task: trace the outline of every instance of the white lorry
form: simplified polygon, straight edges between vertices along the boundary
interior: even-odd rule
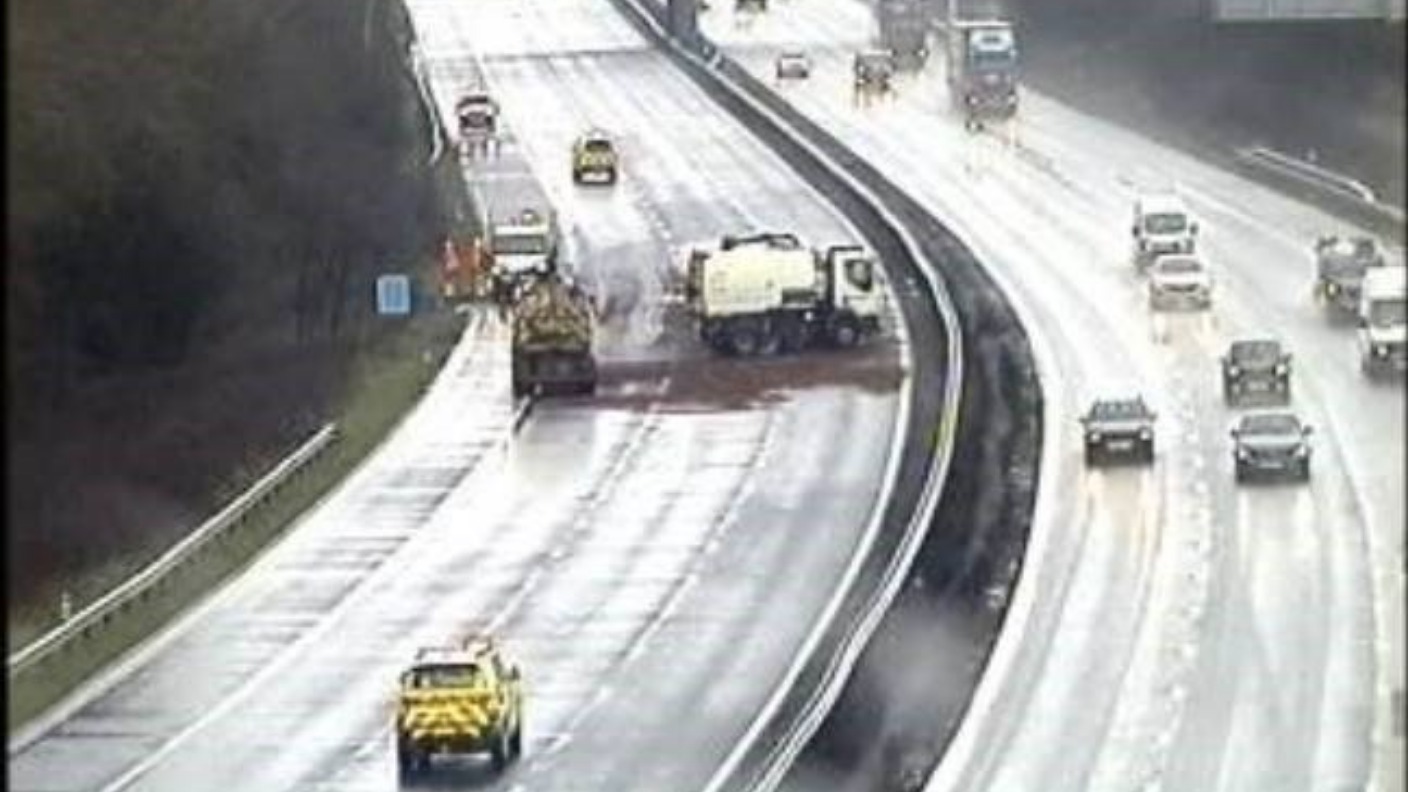
[[[834,245],[818,251],[805,246],[791,233],[762,233],[744,236],[724,236],[716,248],[691,250],[686,269],[685,299],[703,341],[721,353],[748,356],[793,352],[820,343],[845,348],[879,332],[885,294],[874,258],[859,245]]]
[[[1134,242],[1133,261],[1138,269],[1145,269],[1157,256],[1171,253],[1190,254],[1195,252],[1198,223],[1182,198],[1174,194],[1156,193],[1142,196],[1135,201],[1131,233]]]
[[[550,274],[555,268],[559,236],[554,214],[525,209],[509,217],[491,221],[489,225],[488,243],[489,269],[495,295],[500,302],[510,302],[513,291],[525,277]]]
[[[1408,284],[1408,268],[1398,265],[1371,268],[1365,272],[1360,297],[1358,340],[1362,372],[1371,377],[1392,373],[1403,373],[1408,366]]]

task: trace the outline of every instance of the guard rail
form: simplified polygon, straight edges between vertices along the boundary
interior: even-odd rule
[[[83,642],[94,637],[124,610],[138,605],[160,589],[175,571],[186,565],[214,543],[226,537],[244,521],[249,512],[290,480],[337,439],[336,424],[327,424],[243,493],[149,565],[56,627],[8,657],[8,672],[10,680],[61,652],[71,651]]]

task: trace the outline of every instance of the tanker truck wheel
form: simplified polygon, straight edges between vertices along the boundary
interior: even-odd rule
[[[777,355],[781,347],[781,339],[777,327],[770,322],[759,329],[758,342],[758,355],[769,357]]]
[[[760,337],[752,321],[740,320],[733,323],[728,330],[729,343],[734,353],[741,357],[750,357],[758,354],[760,347]]]
[[[849,319],[842,318],[833,321],[830,328],[830,337],[833,343],[837,348],[846,349],[856,346],[860,340],[860,332],[855,322]]]
[[[779,319],[777,326],[777,334],[779,338],[782,352],[786,354],[799,352],[806,347],[808,340],[808,330],[806,326],[800,319],[793,317]]]

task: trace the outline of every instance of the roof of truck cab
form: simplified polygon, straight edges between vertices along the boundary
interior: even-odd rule
[[[1181,196],[1171,193],[1155,193],[1142,196],[1138,199],[1137,205],[1140,211],[1145,214],[1164,213],[1188,213],[1188,206]]]

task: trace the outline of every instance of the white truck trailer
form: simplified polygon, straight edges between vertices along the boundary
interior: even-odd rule
[[[848,244],[813,250],[791,233],[763,233],[744,236],[724,236],[716,248],[692,250],[686,269],[686,302],[695,319],[701,339],[717,351],[740,356],[766,355],[798,351],[821,343],[841,348],[854,346],[879,332],[885,294],[874,258],[861,246]]]

